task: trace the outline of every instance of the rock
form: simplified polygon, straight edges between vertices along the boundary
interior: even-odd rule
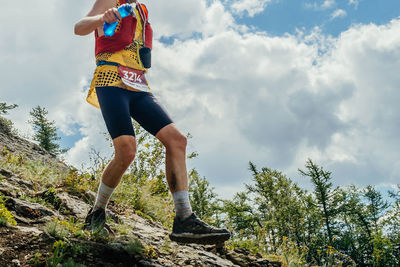
[[[263,258],[259,259],[250,263],[249,266],[250,267],[281,267],[282,263],[280,262],[273,262],[266,259],[261,259]]]
[[[29,227],[17,226],[16,228],[22,232],[29,233],[37,234],[41,234],[44,232],[42,231],[37,228],[33,227]]]
[[[141,260],[138,262],[138,266],[145,267],[162,267],[169,266],[171,265],[166,265],[157,263],[156,261],[150,260]]]
[[[179,245],[168,238],[172,229],[167,229],[159,222],[148,220],[135,214],[135,211],[124,207],[108,205],[113,212],[107,214],[116,222],[126,226],[125,233],[120,235],[116,234],[110,235],[109,239],[95,238],[90,240],[84,239],[79,235],[70,235],[66,238],[74,248],[83,248],[82,256],[73,257],[75,262],[89,266],[153,266],[157,267],[184,266],[192,267],[207,266],[221,267],[242,266],[281,266],[261,258],[261,255],[250,255],[249,250],[237,248],[233,251],[227,251],[224,246],[208,246],[193,244]],[[96,197],[96,193],[91,191],[86,192],[83,196],[71,196],[61,188],[49,183],[46,191],[34,192],[36,184],[26,180],[8,170],[0,168],[0,190],[6,197],[5,205],[11,212],[19,225],[15,227],[0,227],[0,266],[29,266],[32,259],[43,265],[47,257],[51,257],[52,247],[56,239],[43,230],[45,226],[40,224],[48,221],[55,217],[59,219],[64,226],[72,223],[77,225],[81,224]],[[37,145],[19,137],[3,133],[0,126],[0,150],[5,146],[9,152],[0,153],[0,157],[7,157],[7,153],[26,154],[16,159],[23,164],[25,159],[37,160],[49,163],[57,167],[59,171],[70,173],[71,168]],[[40,204],[17,199],[21,194],[39,197],[51,204],[48,208]],[[138,238],[143,245],[142,250],[131,242]],[[71,215],[80,219],[68,221]],[[117,225],[110,223],[109,232]]]
[[[0,175],[5,177],[8,178],[12,176],[13,174],[10,172],[4,169],[0,169]]]
[[[247,249],[243,248],[236,247],[238,248],[234,248],[234,250],[237,254],[238,253],[245,255],[249,255],[250,253],[251,252]]]
[[[37,203],[33,203],[25,201],[10,197],[10,198],[6,200],[6,207],[11,211],[15,211],[17,215],[22,217],[26,219],[30,219],[30,222],[43,222],[50,219],[49,217],[57,217],[56,213],[51,210],[48,208],[42,205]],[[48,218],[44,220],[40,220],[44,218],[44,217],[48,217]]]
[[[18,177],[18,176],[4,169],[0,169],[0,177],[4,177],[3,178],[0,182],[0,192],[7,196],[16,197],[21,196],[23,191],[26,194],[33,194],[33,184],[31,181],[27,181]]]
[[[240,254],[235,252],[236,251],[228,251],[226,254],[226,258],[233,263],[238,265],[241,266],[248,266],[248,261],[245,260]]]
[[[277,261],[270,261],[269,263],[270,265],[268,266],[275,267],[281,267],[282,265],[282,263]]]
[[[14,175],[10,177],[6,180],[12,184],[24,189],[29,189],[27,190],[32,191],[34,188],[34,186],[32,182],[31,181],[27,181],[18,177],[19,176]]]
[[[76,197],[68,195],[67,193],[62,193],[56,195],[61,201],[61,207],[65,207],[67,210],[71,211],[72,215],[76,216],[78,218],[84,219],[89,211],[90,207],[88,204],[81,200]]]
[[[1,182],[0,189],[0,193],[1,193],[6,196],[9,196],[15,198],[17,197],[17,193],[19,190],[18,188],[7,183],[3,182]]]
[[[83,197],[86,202],[91,205],[94,205],[97,195],[96,193],[90,190],[89,190],[84,193]]]
[[[61,170],[68,171],[70,167],[66,164],[58,160],[57,159],[54,154],[49,153],[38,145],[23,138],[18,136],[13,135],[5,131],[4,127],[2,127],[2,121],[0,118],[0,150],[3,150],[3,147],[5,147],[7,151],[11,152],[15,154],[24,154],[25,158],[33,160],[40,160],[52,164]]]
[[[21,266],[20,261],[17,259],[13,259],[12,262],[13,266]]]

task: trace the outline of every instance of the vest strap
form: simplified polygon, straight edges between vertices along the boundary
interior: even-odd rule
[[[107,61],[98,61],[97,64],[97,66],[108,65],[115,66],[119,67],[121,65],[118,63]]]

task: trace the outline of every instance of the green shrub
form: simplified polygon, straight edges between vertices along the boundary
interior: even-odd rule
[[[58,240],[60,241],[57,241],[53,244],[52,251],[53,252],[51,256],[47,261],[47,266],[56,267],[61,263],[65,255],[68,245],[63,242],[64,241]]]
[[[0,206],[0,226],[6,226],[13,225],[13,226],[17,225],[17,224],[13,216],[4,205],[4,204],[1,203]]]
[[[133,255],[142,254],[144,249],[142,243],[137,239],[133,239],[124,247],[125,251],[130,255]]]
[[[78,263],[75,263],[73,259],[72,258],[68,258],[68,260],[62,264],[62,267],[84,267],[86,266]]]
[[[46,260],[46,259],[41,253],[37,252],[34,255],[29,261],[30,264],[36,267],[40,266],[44,266],[43,265]]]
[[[4,133],[5,132],[7,134],[17,135],[19,134],[17,130],[14,128],[13,123],[12,121],[5,118],[1,116],[0,117],[0,127]]]
[[[48,222],[45,227],[45,231],[51,236],[57,239],[63,239],[69,236],[70,232],[68,228],[64,225],[60,224],[58,220],[54,220],[49,222]]]
[[[74,236],[79,238],[86,239],[90,236],[89,232],[82,230],[83,224],[84,223],[80,223],[73,217],[72,217],[67,221],[61,221],[55,218],[51,221],[47,223],[45,227],[45,231],[50,235],[57,239],[64,239],[68,237]]]

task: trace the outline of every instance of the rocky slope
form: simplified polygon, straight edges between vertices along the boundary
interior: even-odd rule
[[[45,185],[44,189],[39,190],[37,185],[9,169],[2,167],[0,171],[0,192],[3,196],[3,204],[11,213],[17,222],[16,226],[0,227],[0,266],[134,266],[280,266],[279,262],[270,262],[259,255],[252,255],[244,249],[230,250],[224,247],[194,245],[180,245],[169,240],[168,235],[170,231],[157,222],[145,219],[128,210],[119,211],[117,206],[110,204],[110,237],[92,237],[79,230],[94,197],[94,192],[87,192],[82,195],[73,195],[68,193],[61,187],[55,186],[56,190],[52,189],[54,185]],[[17,154],[24,152],[29,159],[39,159],[52,164],[67,172],[70,167],[63,163],[58,161],[55,157],[29,141],[2,131],[3,127],[0,119],[0,147]],[[115,228],[123,225],[125,230]],[[0,153],[0,157],[5,157],[4,153]]]

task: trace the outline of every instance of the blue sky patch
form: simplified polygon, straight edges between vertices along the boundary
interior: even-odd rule
[[[269,34],[275,36],[280,36],[285,33],[295,34],[296,29],[303,29],[307,32],[311,30],[315,27],[320,27],[323,33],[331,35],[336,37],[342,32],[346,30],[354,24],[365,24],[374,23],[378,25],[387,23],[400,15],[400,1],[396,0],[380,0],[382,1],[370,0],[359,1],[358,6],[349,3],[349,1],[335,1],[330,7],[323,7],[323,1],[299,1],[282,0],[269,3],[264,11],[252,17],[235,15],[236,23],[255,27],[259,30],[265,31]],[[332,16],[339,10],[341,10],[336,18]]]

